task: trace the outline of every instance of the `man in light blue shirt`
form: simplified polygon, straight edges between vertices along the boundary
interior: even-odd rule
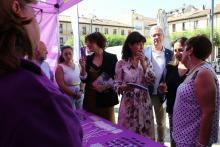
[[[168,49],[163,46],[164,34],[162,28],[158,26],[153,26],[150,31],[150,35],[152,40],[152,46],[144,49],[144,53],[146,57],[148,57],[151,61],[153,66],[153,70],[155,74],[156,77],[155,84],[149,87],[149,91],[151,96],[152,105],[153,105],[156,118],[157,126],[157,135],[158,133],[157,141],[164,144],[165,140],[166,125],[165,116],[166,116],[165,109],[163,106],[163,100],[158,92],[158,87],[161,81],[163,81],[164,74],[166,70],[166,66],[171,60],[173,55],[172,51]]]

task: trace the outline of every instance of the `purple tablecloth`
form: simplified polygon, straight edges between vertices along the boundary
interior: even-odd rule
[[[154,141],[134,133],[117,125],[110,122],[97,116],[82,110],[77,110],[76,112],[79,117],[81,125],[83,129],[83,146],[86,147],[164,147],[164,145],[154,142]]]

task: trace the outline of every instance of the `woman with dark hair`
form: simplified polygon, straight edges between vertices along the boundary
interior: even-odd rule
[[[206,36],[202,35],[198,35],[189,39],[186,43],[186,46],[183,52],[181,61],[189,70],[189,71],[185,80],[177,89],[176,99],[173,110],[173,136],[176,146],[177,147],[201,147],[210,146],[218,141],[219,115],[219,85],[218,80],[214,71],[212,67],[207,63],[205,61],[211,53],[212,49],[212,45],[210,41]]]
[[[118,104],[118,99],[117,95],[111,86],[107,88],[103,86],[96,84],[97,79],[103,75],[107,75],[110,79],[114,80],[115,71],[115,67],[117,60],[117,59],[116,55],[105,52],[104,49],[106,45],[106,38],[101,33],[97,32],[89,34],[85,38],[86,45],[89,53],[90,51],[92,54],[87,56],[86,59],[80,59],[81,69],[81,79],[85,84],[86,82],[85,91],[85,95],[83,103],[83,107],[86,111],[91,112],[104,118],[115,123],[114,105]]]
[[[1,0],[0,3],[0,66],[0,117],[1,115],[0,128],[1,132],[0,137],[0,147],[40,147],[44,146],[51,147],[59,146],[72,147],[77,147],[82,146],[82,132],[81,127],[77,118],[72,110],[71,104],[67,97],[61,93],[57,87],[47,78],[38,65],[27,59],[27,58],[31,59],[35,50],[38,46],[40,34],[33,7],[32,6],[37,2],[34,0]]]
[[[183,82],[186,77],[188,70],[182,63],[182,61],[181,63],[182,53],[185,47],[185,43],[187,40],[188,39],[184,37],[180,37],[173,42],[173,47],[174,55],[173,59],[170,64],[169,63],[166,67],[166,74],[164,80],[164,82],[160,83],[159,88],[159,92],[167,94],[166,95],[166,110],[168,114],[169,118],[170,133],[171,147],[175,147],[175,145],[174,141],[172,137],[173,129],[172,119],[173,113],[173,107],[175,102],[176,94],[177,89],[179,85]]]
[[[137,84],[146,87],[154,82],[155,78],[150,60],[144,56],[143,50],[146,40],[144,36],[137,32],[131,32],[127,37],[123,46],[122,53],[122,59],[116,65],[115,88],[118,94],[122,94],[122,98],[119,111],[118,122],[119,125],[129,129],[139,134],[152,139],[155,139],[154,126],[154,121],[152,108],[151,101],[148,90],[140,89],[139,88],[128,84],[131,83],[134,85]]]
[[[80,77],[80,66],[77,64],[73,62],[73,48],[70,46],[64,46],[62,47],[61,48],[61,54],[58,60],[58,65],[55,72],[55,78],[58,85],[62,92],[63,92],[69,96],[72,102],[73,107],[74,111],[76,109],[82,109],[83,101],[84,86],[81,82]]]

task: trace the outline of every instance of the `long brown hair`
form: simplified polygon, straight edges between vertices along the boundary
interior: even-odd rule
[[[58,63],[63,63],[65,61],[62,55],[63,55],[63,51],[66,49],[71,49],[73,53],[73,48],[71,46],[67,45],[63,46],[62,46],[60,50],[61,50],[61,51],[60,55],[58,59]]]
[[[26,55],[31,58],[33,53],[32,49],[31,42],[25,29],[24,30],[24,25],[25,25],[31,22],[31,19],[20,17],[14,13],[11,7],[14,0],[1,0],[0,3],[0,17],[1,15],[0,24],[0,73],[3,73],[12,71],[18,69],[20,66],[20,58]],[[34,3],[37,1],[35,0],[17,0],[21,7],[21,9],[24,9],[25,5],[29,3]]]
[[[187,40],[187,38],[185,37],[179,37],[181,38],[177,38],[176,40],[172,42],[173,51],[174,53],[174,44],[178,42],[182,45],[180,46],[183,46],[184,47]],[[173,57],[173,58],[169,64],[170,64],[175,66],[179,64],[179,62],[176,58],[174,54]]]

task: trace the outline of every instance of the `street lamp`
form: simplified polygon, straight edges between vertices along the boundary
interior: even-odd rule
[[[212,44],[212,48],[214,52],[214,61],[215,59],[216,54],[215,56],[214,40],[214,0],[212,0],[211,3],[210,19],[210,25],[211,29],[210,38]]]
[[[92,22],[93,18],[91,18],[90,25],[90,33],[92,33]]]
[[[93,14],[95,13],[90,13],[91,17],[90,18],[90,33],[92,33],[93,26],[93,22],[94,18],[95,18],[97,17]]]

